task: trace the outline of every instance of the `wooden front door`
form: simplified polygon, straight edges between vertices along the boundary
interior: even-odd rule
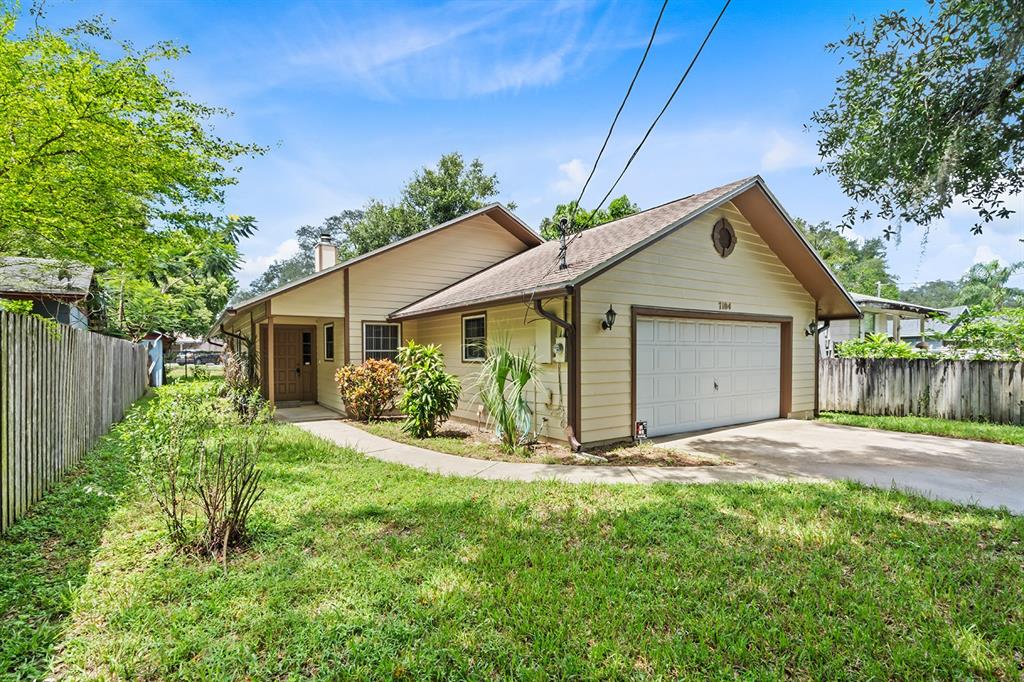
[[[274,325],[274,364],[275,398],[276,402],[301,401],[316,401],[316,355],[315,344],[316,334],[315,327],[284,325]]]

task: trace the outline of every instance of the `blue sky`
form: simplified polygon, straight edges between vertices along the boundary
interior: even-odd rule
[[[58,25],[99,13],[115,20],[114,35],[140,46],[168,38],[190,46],[191,55],[167,67],[180,87],[206,103],[229,107],[235,114],[217,125],[224,136],[271,145],[269,155],[246,163],[239,185],[230,191],[227,212],[256,215],[260,232],[242,245],[248,262],[239,277],[245,284],[275,258],[294,252],[293,230],[347,208],[360,208],[368,198],[392,199],[412,172],[452,150],[481,159],[501,180],[500,200],[517,202],[519,215],[534,226],[558,204],[575,197],[640,57],[661,3],[517,2],[449,3],[68,2],[49,0],[47,22]],[[828,102],[840,64],[823,45],[846,34],[852,14],[865,18],[896,7],[896,2],[757,2],[734,0],[690,77],[619,187],[644,208],[759,172],[792,215],[814,221],[837,219],[848,204],[832,178],[812,174],[816,159],[813,134],[803,129],[813,110]],[[599,201],[672,88],[721,6],[716,2],[670,0],[655,46],[583,204]],[[974,262],[997,257],[1007,261],[1024,259],[1024,216],[1020,214],[977,237],[970,234],[971,214],[955,208],[945,220],[932,226],[925,246],[921,228],[904,227],[901,244],[890,246],[890,265],[903,284],[958,276]],[[864,237],[880,234],[881,224],[857,228]],[[1024,210],[1019,196],[1011,205]]]

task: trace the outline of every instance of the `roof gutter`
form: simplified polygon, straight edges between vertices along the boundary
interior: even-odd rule
[[[582,450],[582,446],[577,436],[579,424],[576,424],[577,404],[580,393],[578,389],[580,378],[576,349],[578,341],[576,325],[553,314],[543,307],[543,300],[539,297],[534,297],[533,302],[534,311],[541,317],[549,321],[565,331],[565,336],[568,346],[566,350],[569,360],[568,374],[569,378],[569,401],[567,418],[566,437],[573,451],[578,452]],[[562,295],[569,296],[574,294],[574,288],[569,285],[565,287]]]

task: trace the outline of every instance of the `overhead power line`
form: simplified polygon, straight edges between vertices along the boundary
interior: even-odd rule
[[[598,165],[604,153],[617,123],[645,63],[654,41],[662,18],[669,0],[665,0],[654,25],[645,50],[624,96],[610,126],[585,182],[574,205],[570,210],[569,228],[572,229],[574,215],[582,200],[586,190],[596,171]]]
[[[731,0],[726,0],[722,8],[678,82],[662,108],[649,127],[641,140],[628,159],[620,174],[594,210],[596,212],[601,208],[614,191],[647,140],[655,127],[670,105],[682,86],[715,30],[725,12],[730,4]],[[573,239],[583,232],[579,232],[573,236]]]

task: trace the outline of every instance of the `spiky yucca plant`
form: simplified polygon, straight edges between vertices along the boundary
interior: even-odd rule
[[[486,357],[477,378],[478,397],[488,413],[488,422],[492,424],[504,450],[510,453],[520,449],[527,441],[533,424],[533,413],[527,398],[527,390],[537,379],[537,366],[533,352],[529,350],[518,353],[513,353],[506,340],[492,345],[488,348]]]

